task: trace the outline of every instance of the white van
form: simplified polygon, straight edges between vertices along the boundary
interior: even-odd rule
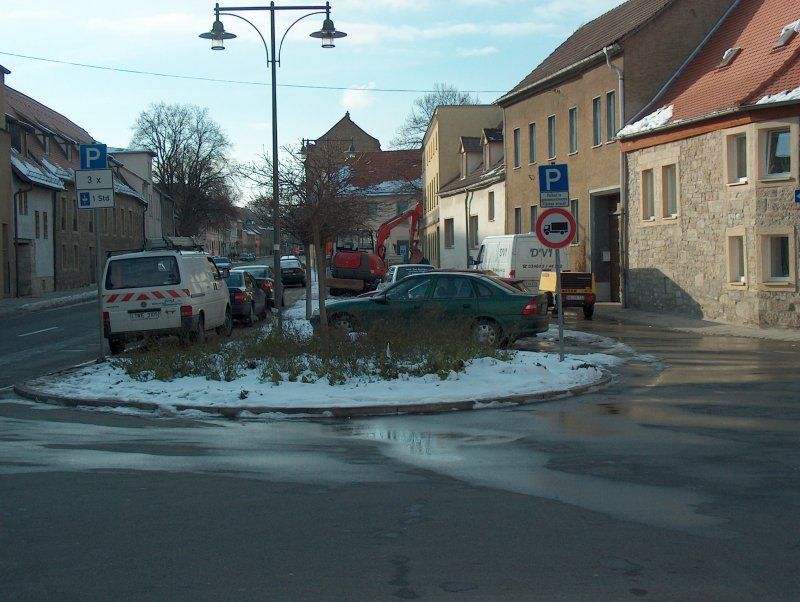
[[[208,254],[200,251],[187,251],[178,247],[120,254],[108,258],[102,279],[101,296],[104,334],[112,354],[123,352],[126,342],[152,336],[183,334],[198,342],[204,341],[206,330],[215,329],[223,336],[230,336],[232,329],[232,315],[228,289],[223,277]]]
[[[515,234],[507,235],[488,236],[483,239],[477,258],[473,261],[472,269],[491,270],[501,277],[522,280],[527,287],[535,291],[539,289],[540,274],[544,270],[553,272],[556,268],[556,250],[541,244],[535,234]],[[569,253],[563,249],[560,256],[562,270],[567,270],[569,266]]]

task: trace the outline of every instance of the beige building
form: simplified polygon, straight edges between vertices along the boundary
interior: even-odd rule
[[[439,218],[442,225],[444,238],[440,258],[440,267],[462,269],[468,268],[477,257],[482,239],[492,235],[502,235],[506,233],[505,212],[505,168],[502,130],[498,128],[485,128],[481,137],[462,136],[459,149],[460,173],[458,177],[440,188]]]
[[[798,293],[798,251],[800,247],[800,61],[800,20],[800,14],[788,15],[786,0],[741,0],[698,52],[632,124],[619,132],[627,161],[629,200],[628,304],[633,307],[679,313],[714,320],[762,326],[800,328],[800,297]]]
[[[423,139],[422,159],[423,211],[423,251],[433,265],[443,267],[442,258],[445,249],[444,226],[440,211],[440,189],[452,181],[460,177],[462,172],[462,153],[460,152],[462,136],[473,137],[481,137],[484,128],[495,128],[502,122],[503,114],[502,109],[495,105],[458,105],[436,107]]]
[[[567,164],[569,176],[569,208],[578,225],[576,236],[569,248],[571,270],[592,271],[596,274],[598,300],[619,300],[624,286],[622,279],[621,218],[625,208],[621,202],[621,156],[616,141],[617,130],[650,101],[711,30],[731,4],[733,0],[629,0],[580,28],[512,90],[496,101],[504,110],[506,173],[506,204],[508,233],[531,232],[542,209],[540,202],[539,166],[551,164]]]

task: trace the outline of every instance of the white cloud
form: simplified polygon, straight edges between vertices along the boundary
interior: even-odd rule
[[[347,110],[364,109],[370,107],[374,104],[374,95],[368,92],[378,86],[374,81],[364,85],[356,85],[351,87],[343,92],[341,102],[342,106]]]
[[[461,48],[456,51],[458,55],[464,57],[481,56],[485,56],[497,53],[498,49],[492,46],[486,46],[488,47],[476,48]]]

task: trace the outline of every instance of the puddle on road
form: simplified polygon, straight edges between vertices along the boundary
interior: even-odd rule
[[[530,449],[522,436],[502,433],[441,430],[443,431],[406,429],[402,417],[390,421],[374,420],[353,425],[352,436],[382,443],[385,454],[393,459],[479,486],[494,488],[521,494],[547,498],[626,520],[713,537],[732,537],[723,527],[721,519],[697,513],[697,507],[712,500],[708,497],[682,489],[644,485],[586,475],[559,472],[546,467],[551,455]]]

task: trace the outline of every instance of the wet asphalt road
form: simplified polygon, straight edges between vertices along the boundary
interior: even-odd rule
[[[0,405],[0,599],[17,600],[590,600],[795,601],[800,599],[800,384],[797,345],[762,340],[698,336],[610,322],[601,316],[589,323],[570,315],[566,326],[609,337],[590,349],[622,358],[610,387],[596,393],[514,409],[345,420],[234,422],[109,415],[30,404],[7,395]]]

